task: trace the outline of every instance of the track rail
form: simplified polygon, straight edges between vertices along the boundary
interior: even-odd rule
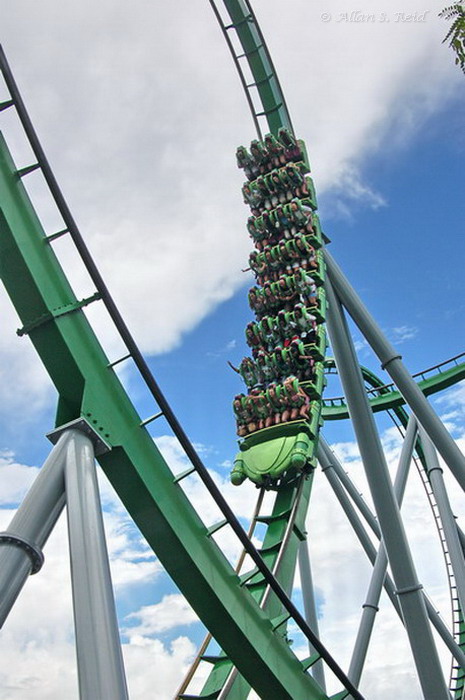
[[[465,352],[412,375],[413,378],[420,378],[418,385],[426,396],[434,394],[455,384],[465,378]],[[393,383],[388,383],[367,390],[367,395],[371,395],[370,402],[373,412],[392,409],[405,403],[404,399]],[[323,416],[325,420],[335,420],[348,418],[349,416],[344,396],[323,398]],[[329,374],[333,369],[329,367]],[[433,372],[433,376],[426,376]]]
[[[177,691],[175,696],[175,700],[179,700],[186,691],[189,685],[192,681],[206,651],[213,638],[211,634],[207,633],[199,648],[196,656],[189,670]],[[261,487],[247,533],[249,540],[251,540],[258,524],[258,519],[262,507],[265,490]],[[240,574],[247,554],[246,550],[242,549],[235,567],[235,573]]]
[[[279,129],[284,126],[294,133],[290,115],[270,53],[250,3],[248,0],[225,0],[221,3],[209,0],[211,6],[223,33],[239,75],[252,116],[259,140],[262,140],[263,134],[261,123],[265,121],[270,132],[277,135]],[[231,35],[235,35],[242,48],[238,49]],[[246,66],[253,77],[248,77]],[[227,19],[222,8],[223,4],[227,14]]]
[[[0,47],[0,68],[11,96],[0,109],[15,109],[37,160],[33,165],[17,170],[4,143],[0,143],[2,171],[2,210],[0,218],[0,245],[3,258],[2,273],[3,281],[24,325],[22,332],[29,335],[59,392],[58,425],[82,416],[94,423],[113,449],[100,458],[100,463],[134,520],[174,580],[242,673],[262,696],[323,698],[321,691],[273,627],[269,617],[257,606],[249,592],[231,574],[231,569],[180,488],[179,481],[186,474],[174,479],[145,427],[151,420],[164,416],[192,465],[188,473],[197,473],[269,588],[346,689],[356,699],[362,697],[314,634],[251,542],[196,452],[157,384],[104,283],[64,199],[34,130],[4,54]],[[49,244],[63,235],[70,235],[96,288],[91,298],[80,302],[75,296]],[[63,230],[46,237],[21,180],[35,170],[41,171],[64,222]],[[122,358],[110,363],[83,314],[82,307],[98,299],[102,300],[128,350]],[[160,410],[149,419],[141,420],[114,372],[117,363],[132,358]],[[165,538],[160,542],[159,531],[164,532]]]
[[[312,478],[298,477],[280,485],[271,514],[256,513],[250,529],[252,533],[260,522],[268,525],[260,551],[270,569],[286,591],[290,592],[295,573],[296,555],[300,542],[305,538],[305,520],[312,483]],[[250,690],[250,686],[238,673],[230,659],[224,653],[213,655],[209,654],[203,647],[193,665],[197,666],[202,659],[212,664],[211,671],[203,687],[200,695],[185,695],[189,683],[184,683],[176,698],[210,697],[216,694],[220,697],[229,697],[229,692],[243,694]],[[262,609],[266,610],[284,637],[288,618],[281,605],[255,566],[241,575],[242,585],[246,586]],[[189,671],[186,681],[192,681],[192,675]],[[240,570],[245,559],[241,556]],[[311,662],[318,661],[316,656]]]

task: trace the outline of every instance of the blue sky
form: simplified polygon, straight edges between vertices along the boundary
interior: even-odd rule
[[[27,0],[19,0],[5,12],[1,39],[45,149],[74,213],[104,275],[167,398],[242,518],[250,509],[255,489],[227,487],[228,466],[237,449],[230,401],[241,385],[226,360],[237,363],[246,351],[242,332],[251,315],[245,297],[252,280],[242,273],[250,246],[245,229],[247,212],[240,195],[241,175],[235,168],[234,147],[255,137],[238,80],[207,2],[180,2],[178,15],[161,3],[140,2],[129,14],[125,2],[80,3],[57,12],[51,0],[32,10]],[[436,17],[442,3],[430,1],[425,23],[400,22],[352,24],[340,19],[348,4],[296,1],[291,18],[292,42],[278,0],[256,0],[255,7],[271,49],[299,136],[306,140],[318,192],[323,228],[332,241],[330,249],[390,339],[397,343],[412,373],[464,351],[463,315],[464,115],[463,79],[442,39],[448,26]],[[170,698],[202,632],[189,610],[176,593],[157,561],[149,554],[107,485],[103,487],[106,520],[132,699],[144,698],[154,686],[159,698]],[[46,549],[45,572],[31,580],[0,639],[6,670],[0,673],[0,694],[7,700],[76,697],[64,523]],[[50,448],[43,435],[53,426],[54,393],[26,339],[15,338],[16,322],[7,300],[0,301],[4,332],[1,340],[0,479],[2,528]],[[369,572],[321,477],[319,493],[309,515],[324,639],[342,664],[349,660],[347,647],[365,592],[349,573],[340,591],[333,569],[351,563],[360,578]],[[402,634],[386,611],[364,681],[367,698],[420,697]],[[447,616],[445,583],[424,555],[435,547],[413,482],[407,516],[420,570]],[[366,494],[366,487],[350,428],[345,424],[328,425],[325,432]],[[463,443],[464,392],[454,390],[435,405]],[[182,471],[183,459],[161,421],[152,428],[174,471]],[[64,243],[56,248],[78,292],[84,295],[89,285]],[[29,158],[12,119],[3,114],[1,125],[21,166]],[[155,412],[131,372],[122,376],[143,418]],[[118,346],[103,315],[88,311],[112,359],[118,356]],[[56,223],[39,183],[31,175],[30,189],[51,231]],[[382,432],[390,462],[395,462],[399,446],[384,422]],[[207,521],[215,515],[195,485],[187,486]],[[378,366],[354,329],[362,362],[378,371]],[[389,661],[389,678],[383,665],[384,644],[395,634],[397,642]],[[37,611],[34,600],[52,594],[55,610]],[[18,657],[27,648],[31,668],[26,675]],[[379,0],[366,8],[394,13]],[[323,24],[321,14],[329,8],[333,21]],[[233,553],[233,542],[224,542],[225,552]],[[457,500],[457,512],[463,517],[463,504]]]

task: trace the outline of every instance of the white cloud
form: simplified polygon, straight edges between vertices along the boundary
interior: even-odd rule
[[[0,333],[0,416],[3,422],[14,420],[16,429],[22,428],[48,406],[54,395],[53,388],[45,370],[27,336],[19,338],[14,332],[22,325],[3,289],[0,295],[0,312],[3,328],[9,331]],[[26,405],[28,410],[24,410]]]
[[[246,208],[241,205],[241,174],[235,169],[234,148],[240,142],[247,142],[253,134],[238,80],[208,2],[197,6],[182,0],[175,14],[169,5],[141,3],[128,14],[126,3],[105,1],[95,5],[88,0],[57,13],[51,0],[42,1],[40,13],[31,12],[27,0],[16,0],[3,14],[4,44],[49,157],[77,219],[120,308],[145,353],[162,353],[180,344],[183,335],[246,281],[240,272],[250,247],[245,231]],[[383,192],[375,192],[362,173],[365,160],[388,143],[391,154],[415,134],[431,113],[443,106],[461,79],[441,41],[447,26],[435,16],[443,4],[438,0],[429,0],[425,22],[396,21],[394,7],[382,0],[361,3],[356,10],[376,14],[376,22],[360,23],[336,21],[348,7],[340,0],[331,3],[332,22],[320,20],[327,4],[294,0],[291,12],[292,45],[282,24],[283,9],[279,0],[257,0],[255,7],[280,75],[299,136],[306,136],[319,194],[330,193],[331,210],[351,214],[354,204],[375,208],[385,205]],[[63,242],[55,244],[78,291],[91,289]],[[24,344],[10,351],[10,338],[4,351],[35,376],[38,402],[45,374],[22,356]],[[43,189],[31,184],[45,221],[55,230],[59,224],[45,201]],[[28,159],[10,115],[4,115],[12,143],[22,160]],[[104,318],[97,305],[87,311],[102,328]],[[415,2],[408,0],[401,11],[416,10]],[[378,21],[383,12],[391,22]],[[9,383],[0,383],[2,393]]]
[[[362,353],[363,357],[370,353],[369,352],[369,345],[366,339],[362,337],[363,338],[355,339],[354,342],[354,346],[357,353]]]
[[[418,328],[411,326],[405,325],[400,326],[392,328],[392,334],[393,342],[398,345],[408,340],[410,340],[416,337],[418,333]]]
[[[0,498],[0,504],[12,504],[16,503],[22,499],[39,471],[36,467],[32,467],[15,462],[13,454],[5,451],[0,456],[0,481],[1,485]]]
[[[456,412],[461,413],[465,411],[465,381],[462,380],[442,394],[434,399],[435,403],[439,405],[443,405],[447,407],[452,407]]]
[[[194,612],[183,596],[179,594],[170,594],[164,596],[160,603],[148,606],[144,606],[126,617],[129,621],[134,620],[140,624],[126,628],[124,632],[132,638],[135,636],[150,636],[154,634],[171,630],[177,627],[191,624],[198,621],[198,617]]]
[[[195,652],[195,645],[186,636],[178,637],[168,645],[164,645],[160,640],[141,636],[132,638],[129,644],[123,644],[123,652],[128,679],[129,694],[132,700],[144,700],[151,695],[163,700],[171,700],[180,684],[181,679],[186,672]]]

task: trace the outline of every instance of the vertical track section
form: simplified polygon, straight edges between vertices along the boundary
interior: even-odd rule
[[[214,0],[209,2],[219,23],[238,72],[252,116],[259,140],[257,148],[264,148],[263,123],[274,140],[274,146],[285,152],[276,139],[284,138],[294,143],[294,154],[262,168],[256,158],[251,172],[244,171],[249,182],[244,186],[257,192],[257,177],[261,172],[269,183],[271,177],[282,178],[283,166],[299,167],[304,190],[311,193],[304,208],[299,200],[300,212],[313,210],[303,225],[295,223],[293,236],[297,231],[305,246],[320,247],[322,243],[313,184],[305,175],[309,167],[304,145],[296,142],[290,116],[273,63],[249,0],[224,0],[222,12]],[[270,475],[267,471],[267,453],[274,456],[270,459],[276,464],[283,454],[286,439],[292,442],[292,434],[282,437],[286,430],[285,426],[275,424],[244,439],[240,448],[252,451],[258,456],[258,471],[248,469],[244,460],[238,455],[232,475],[233,482],[239,484],[246,475],[277,490],[273,513],[260,519],[267,527],[261,551],[273,573],[287,592],[291,593],[300,542],[305,538],[305,520],[308,509],[313,470],[306,476],[295,471],[282,473],[283,467],[278,468]],[[238,673],[225,653],[218,655],[204,654],[203,658],[212,664],[211,671],[200,695],[179,694],[179,700],[198,697],[240,700],[248,696],[250,686]],[[295,453],[289,462],[303,466],[311,464],[318,437],[323,383],[323,366],[321,363],[318,380],[315,375],[299,391],[314,400],[307,412],[308,420],[304,431],[298,435],[296,444],[306,455],[305,460]],[[249,232],[257,249],[253,255],[264,258],[264,245],[270,250],[283,281],[287,278],[294,285],[294,277],[285,274],[286,265],[279,248],[293,246],[295,241],[286,241],[284,227],[274,236],[262,236],[270,240],[262,245],[260,236],[254,237],[251,230],[264,229],[261,213],[273,207],[263,201],[255,206],[251,204],[254,219]],[[255,569],[241,576],[242,583],[251,589],[260,607],[266,609],[279,624],[283,638],[287,637],[287,618],[278,600],[272,595],[262,576]],[[321,326],[316,334],[316,324],[312,331],[315,335],[311,352],[317,352],[319,364],[324,358],[326,343],[324,328],[324,293],[320,289],[310,313],[315,313]],[[258,400],[270,410],[269,387],[272,360],[273,340],[270,346],[263,342],[263,356],[267,365],[268,381],[265,375],[259,380],[262,392]],[[238,422],[238,434],[243,437],[249,430],[240,426],[242,409],[253,414],[254,391],[249,386],[249,395],[240,400],[242,407],[235,411]],[[269,309],[269,328],[277,335],[278,309]],[[314,275],[323,284],[325,274],[323,265],[313,261]],[[293,309],[281,303],[282,314],[286,313],[287,322],[292,324]],[[281,378],[275,373],[278,382],[293,373],[288,363]],[[301,356],[308,355],[310,351],[300,338]],[[290,201],[282,191],[276,195],[282,204]],[[278,229],[278,209],[269,212]],[[286,385],[280,385],[274,391],[286,394]],[[257,313],[257,321],[253,324],[255,328],[260,328],[260,317]],[[295,285],[294,289],[295,303],[300,301]],[[313,664],[319,658],[317,653],[308,665]],[[259,420],[257,426],[264,425],[270,421]],[[300,260],[298,270],[303,273]],[[250,360],[250,368],[255,360]]]
[[[276,136],[280,128],[284,127],[293,132],[291,119],[271,56],[249,0],[223,0],[223,2],[208,0],[219,23],[239,74],[259,139],[263,138],[262,123],[266,123],[270,132]]]

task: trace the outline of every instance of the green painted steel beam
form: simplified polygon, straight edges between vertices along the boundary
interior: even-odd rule
[[[247,60],[262,104],[264,116],[266,116],[270,132],[277,136],[279,128],[286,127],[292,131],[292,125],[281,88],[269,53],[258,25],[255,21],[248,4],[242,0],[223,0],[225,6],[237,33],[245,55],[243,60]]]
[[[240,586],[238,577],[214,541],[208,537],[206,528],[181,489],[141,421],[85,316],[43,231],[3,139],[0,134],[0,273],[5,287],[32,342],[43,362],[59,394],[58,425],[83,416],[101,433],[112,449],[98,460],[133,519],[176,584],[231,659],[262,697],[324,699],[324,695],[309,676],[303,672],[299,661],[279,635],[273,631],[272,622],[258,606],[249,591]],[[67,308],[70,313],[59,313]]]
[[[450,387],[465,378],[465,362],[427,378],[418,382],[418,386],[426,396],[431,395]],[[370,404],[374,412],[384,411],[405,405],[405,401],[400,392],[387,389],[385,393],[370,399]],[[327,403],[331,399],[327,399],[323,406],[322,413],[324,420],[339,420],[349,418],[347,407],[345,403],[340,403],[333,405]],[[367,370],[362,367],[365,378]]]

